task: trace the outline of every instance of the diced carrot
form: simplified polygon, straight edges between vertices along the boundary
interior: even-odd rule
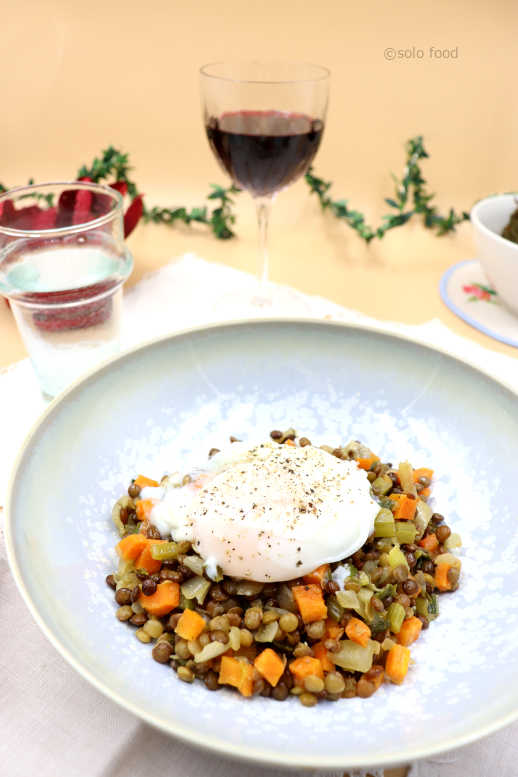
[[[253,683],[253,675],[254,669],[252,665],[239,660],[233,657],[222,655],[218,682],[221,684],[226,684],[237,688],[241,694],[248,697],[252,695]]]
[[[150,540],[146,538],[146,544],[138,557],[135,561],[135,565],[137,569],[145,569],[150,574],[154,574],[160,571],[162,564],[162,562],[153,558],[151,554],[151,549],[152,545],[164,542],[166,540]]]
[[[316,658],[309,656],[303,656],[292,661],[289,667],[297,685],[303,686],[305,678],[311,675],[315,675],[323,679],[324,676],[321,662]]]
[[[435,572],[435,584],[437,588],[441,591],[446,591],[451,590],[451,584],[448,578],[448,573],[452,566],[452,565],[446,562],[442,562],[437,565]]]
[[[136,508],[137,520],[141,521],[150,519],[151,511],[156,503],[156,500],[148,499],[143,499],[136,502]]]
[[[183,613],[182,613],[175,629],[175,633],[185,640],[196,640],[198,636],[202,633],[206,625],[203,617],[193,610],[185,609]]]
[[[428,498],[430,496],[431,492],[431,488],[427,487],[422,489],[419,493],[419,497],[423,499],[423,500]]]
[[[435,470],[423,467],[422,468],[414,469],[413,473],[413,477],[414,483],[417,483],[420,477],[425,477],[431,480],[433,477],[434,471]]]
[[[335,639],[339,640],[342,636],[344,632],[344,628],[330,618],[326,619],[326,625],[327,637],[331,639]]]
[[[412,616],[404,620],[402,625],[398,634],[398,643],[406,647],[407,647],[417,640],[421,632],[422,627],[422,623],[420,619],[414,616]]]
[[[324,601],[322,590],[320,585],[310,584],[293,586],[292,590],[294,598],[304,623],[309,623],[327,618],[327,607]]]
[[[275,651],[270,648],[265,648],[257,657],[254,662],[254,666],[262,676],[274,688],[277,684],[284,671],[286,664],[286,659],[283,660]]]
[[[407,647],[397,644],[391,648],[387,655],[385,666],[385,674],[393,683],[400,684],[402,683],[407,673],[410,660],[410,651]]]
[[[379,457],[372,455],[371,457],[365,458],[361,458],[357,459],[357,466],[362,469],[368,471],[372,465],[376,462],[380,461]]]
[[[335,666],[329,658],[328,655],[328,651],[325,646],[324,642],[320,641],[312,645],[312,648],[314,655],[320,662],[325,673],[326,672],[335,671]]]
[[[435,533],[430,533],[421,539],[418,544],[427,551],[432,553],[436,551],[439,546],[439,543]]]
[[[368,625],[361,620],[353,616],[348,622],[345,629],[345,633],[349,639],[363,647],[366,647],[371,636],[371,631]]]
[[[134,480],[134,484],[141,488],[146,487],[157,487],[161,484],[155,480],[142,475],[138,475],[136,479]]]
[[[416,512],[417,505],[417,501],[415,498],[411,498],[406,494],[390,494],[389,499],[396,503],[393,509],[395,519],[402,520],[413,520]]]
[[[310,573],[306,575],[304,575],[303,579],[305,583],[311,583],[318,584],[322,587],[324,586],[325,582],[329,580],[329,564],[326,563],[318,567]]]
[[[169,613],[173,610],[178,607],[180,600],[180,587],[178,583],[168,580],[158,584],[155,593],[148,596],[141,593],[138,600],[141,605],[149,614],[160,617]]]
[[[120,557],[126,560],[136,560],[146,546],[148,541],[147,538],[140,534],[130,534],[125,537],[117,544],[116,549],[117,552]]]

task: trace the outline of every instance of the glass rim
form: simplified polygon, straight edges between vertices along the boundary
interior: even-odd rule
[[[123,214],[123,197],[117,190],[107,185],[93,182],[81,181],[56,181],[36,184],[28,184],[16,187],[0,194],[0,205],[7,200],[12,199],[13,195],[26,194],[51,187],[67,187],[74,189],[90,190],[110,195],[116,203],[114,209],[92,220],[57,228],[33,229],[19,229],[0,224],[0,234],[12,237],[60,236],[69,234],[73,234],[82,229],[94,229],[111,221],[118,210]]]
[[[231,83],[256,84],[285,85],[299,83],[307,83],[323,81],[330,78],[331,73],[330,69],[324,66],[308,62],[287,62],[271,60],[245,61],[220,60],[210,62],[205,64],[200,67],[199,72],[201,76]],[[209,72],[209,68],[224,65],[232,65],[239,66],[252,64],[262,65],[303,66],[313,68],[321,73],[312,77],[290,78],[268,79],[240,78],[220,75]]]
[[[84,307],[99,302],[105,298],[114,296],[121,288],[129,276],[129,272],[125,277],[121,278],[112,286],[90,297],[63,302],[58,301],[54,302],[50,302],[30,300],[26,299],[22,296],[15,296],[0,290],[0,294],[9,300],[11,305],[34,310],[48,310],[57,311],[80,307]],[[48,294],[47,291],[42,294]]]

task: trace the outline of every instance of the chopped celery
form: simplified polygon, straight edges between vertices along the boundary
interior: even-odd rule
[[[432,595],[419,596],[416,601],[416,608],[417,614],[430,620],[434,620],[439,615],[438,599],[436,594],[430,594]]]
[[[406,615],[405,608],[401,604],[397,602],[393,602],[389,607],[388,612],[388,618],[390,626],[390,630],[394,633],[399,633],[402,624],[404,620]]]
[[[429,614],[428,605],[428,599],[424,596],[419,596],[416,600],[416,610],[417,614],[423,617],[428,618]]]
[[[397,566],[404,565],[408,568],[408,563],[406,558],[404,554],[399,547],[395,546],[391,550],[388,555],[391,568],[396,568]]]
[[[392,584],[388,584],[378,592],[377,597],[383,601],[383,600],[389,596],[395,597],[397,590],[396,585]]]
[[[179,606],[179,608],[183,610],[188,609],[193,610],[195,606],[194,604],[194,600],[186,598],[186,597],[181,591]]]
[[[371,486],[373,493],[377,496],[385,496],[388,492],[393,486],[393,482],[391,478],[386,475],[382,475],[374,480]]]
[[[340,647],[339,651],[335,653],[328,652],[329,658],[338,666],[348,671],[358,671],[363,673],[368,671],[372,666],[373,655],[377,653],[380,648],[379,643],[369,640],[369,643],[364,647],[350,640],[344,640],[339,643]]]
[[[436,594],[431,594],[428,598],[428,616],[430,620],[437,618],[439,614],[439,607],[438,598]]]
[[[401,544],[411,544],[414,542],[416,535],[416,526],[410,521],[401,521],[397,520],[395,528],[397,541]]]
[[[384,631],[389,627],[389,623],[383,615],[376,613],[371,621],[370,626],[372,634],[375,634]]]
[[[153,559],[161,561],[177,559],[178,553],[178,547],[177,542],[164,542],[151,545],[150,551]]]
[[[387,538],[392,537],[396,534],[395,519],[390,509],[382,508],[375,517],[374,526],[374,534],[376,538]]]
[[[196,599],[200,605],[202,605],[210,587],[210,582],[201,576],[196,576],[191,578],[182,584],[181,588],[181,592],[185,599],[190,600]]]

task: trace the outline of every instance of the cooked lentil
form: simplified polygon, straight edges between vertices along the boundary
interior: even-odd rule
[[[172,646],[168,642],[162,641],[158,641],[152,650],[152,656],[154,660],[160,663],[168,663],[170,659],[171,655],[173,651]]]
[[[251,694],[283,701],[290,695],[298,696],[303,706],[315,706],[319,701],[371,696],[383,681],[385,660],[398,637],[391,629],[393,608],[399,608],[398,628],[402,618],[418,617],[424,631],[438,615],[438,595],[442,593],[435,584],[436,560],[452,532],[440,513],[432,513],[427,503],[431,478],[414,473],[414,488],[411,494],[408,479],[402,486],[397,468],[376,459],[365,446],[356,441],[347,445],[319,446],[339,459],[360,459],[372,486],[371,491],[383,511],[383,537],[372,535],[351,557],[328,565],[322,575],[322,593],[327,609],[327,618],[304,624],[290,587],[303,584],[305,579],[263,584],[223,577],[218,583],[210,580],[203,571],[207,588],[205,598],[199,601],[182,599],[177,610],[160,617],[148,617],[141,599],[156,593],[158,585],[166,581],[181,585],[198,574],[183,562],[188,555],[191,567],[198,558],[188,541],[173,544],[175,557],[162,561],[159,571],[151,573],[124,560],[118,571],[106,577],[106,584],[114,590],[117,618],[136,626],[135,636],[143,643],[155,642],[151,652],[157,663],[169,663],[182,681],[192,683],[197,676],[210,691],[220,689],[219,674],[223,665],[221,651],[249,665],[268,647],[282,659],[286,668],[276,685],[272,686],[255,668],[250,669]],[[363,673],[342,668],[341,657],[349,639],[344,631],[353,618],[364,622],[370,629],[375,663]],[[122,537],[139,530],[136,508],[142,489],[134,481],[114,508],[114,521]],[[184,640],[175,631],[185,606],[192,607],[205,619],[206,625],[194,640]],[[418,501],[418,509],[426,518],[424,527],[414,519],[405,518],[396,535],[390,536],[398,503],[403,498]],[[293,660],[305,658],[321,669],[300,679],[291,672]],[[279,444],[292,443],[298,438],[295,429],[273,430],[269,436]],[[447,568],[446,580],[451,592],[459,586],[460,563],[455,562]],[[150,539],[161,539],[159,530],[147,519],[140,524],[140,533]],[[220,651],[215,657],[197,663],[193,658],[210,645],[209,650]],[[349,564],[349,573],[333,579],[335,568]],[[295,444],[305,447],[312,443],[302,436]],[[191,475],[184,475],[182,486],[192,481]],[[324,656],[334,664],[334,669],[322,661]],[[429,538],[434,533],[436,537],[435,546]],[[402,538],[413,540],[406,545]],[[209,457],[219,451],[211,449]]]

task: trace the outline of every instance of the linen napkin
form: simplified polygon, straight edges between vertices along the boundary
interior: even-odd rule
[[[0,657],[0,701],[1,705],[0,774],[6,777],[27,777],[34,772],[43,777],[164,777],[242,777],[245,768],[248,777],[281,777],[279,771],[232,762],[192,748],[145,725],[97,692],[69,667],[39,631],[25,607],[10,576],[2,543],[0,547],[0,619],[4,635]],[[125,295],[123,346],[128,348],[154,336],[202,324],[245,317],[298,316],[367,324],[381,330],[411,336],[427,344],[447,347],[449,351],[489,370],[518,391],[518,360],[489,351],[453,333],[437,319],[418,326],[379,321],[319,297],[306,295],[286,286],[268,283],[269,306],[255,307],[249,301],[262,292],[255,277],[224,266],[211,264],[189,253],[147,277]],[[28,360],[22,360],[0,374],[0,403],[4,409],[0,442],[0,507],[5,497],[9,469],[28,430],[45,406]],[[518,777],[518,727],[517,723],[484,740],[444,756],[411,765],[410,777]],[[383,777],[380,769],[366,772],[351,772],[351,777]]]

